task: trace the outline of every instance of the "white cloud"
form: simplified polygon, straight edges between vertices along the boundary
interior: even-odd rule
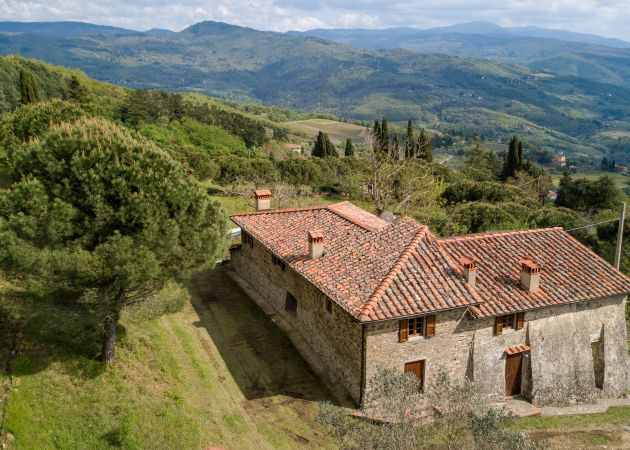
[[[484,20],[507,26],[537,26],[598,34],[630,40],[630,0],[388,0],[179,0],[4,0],[0,0],[0,20],[38,21],[75,20],[118,26],[141,30],[157,27],[179,30],[202,20],[218,20],[259,29],[285,31],[290,29],[301,30],[318,27],[345,27],[381,28],[400,26],[409,26],[423,28],[477,20]]]

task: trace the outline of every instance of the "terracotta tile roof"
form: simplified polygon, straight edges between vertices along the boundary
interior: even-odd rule
[[[356,319],[364,322],[419,315],[452,308],[469,307],[473,316],[482,317],[506,314],[541,307],[605,297],[630,292],[630,280],[560,228],[476,234],[462,237],[436,239],[426,227],[407,217],[389,223],[347,202],[339,204],[237,214],[230,218]],[[540,291],[531,294],[520,287],[520,269],[523,258],[541,266]],[[308,259],[308,233],[318,231],[323,235],[324,256],[313,260]],[[462,261],[477,264],[477,279],[475,289],[463,282]]]
[[[478,297],[467,288],[454,269],[450,260],[426,227],[411,219],[404,218],[390,224],[347,202],[336,205],[264,211],[234,215],[231,219],[278,256],[355,318],[362,321],[378,320],[479,303]],[[314,260],[308,259],[308,232],[317,230],[324,234],[324,256]],[[410,281],[423,286],[416,295],[407,294],[394,302],[389,301],[394,292],[408,292],[407,288],[398,284]],[[432,262],[425,268],[413,268],[418,261]],[[427,280],[432,283],[431,287],[426,286]]]
[[[271,197],[272,194],[270,190],[268,189],[259,189],[254,191],[256,197]]]
[[[528,351],[531,349],[529,345],[523,344],[522,344],[515,346],[506,348],[504,352],[508,355],[511,355]]]
[[[459,237],[441,239],[440,243],[455,258],[463,256],[477,260],[477,273],[476,290],[485,301],[480,305],[471,308],[471,312],[478,317],[493,316],[560,304],[576,302],[623,294],[630,292],[630,280],[624,275],[561,228],[545,228],[543,229],[482,233]],[[531,294],[520,286],[520,276],[521,264],[540,266],[540,290]]]

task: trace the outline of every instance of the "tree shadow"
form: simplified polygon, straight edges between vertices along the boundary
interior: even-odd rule
[[[221,268],[204,272],[194,277],[188,285],[192,304],[200,319],[194,325],[207,331],[236,383],[245,397],[249,400],[261,399],[280,395],[312,401],[335,401],[334,397],[300,355],[286,335],[225,273]]]
[[[100,352],[100,334],[98,322],[86,312],[45,299],[32,296],[22,291],[4,288],[0,296],[0,341],[3,345],[10,344],[11,351],[0,352],[0,371],[4,367],[4,371],[13,376],[21,376],[42,372],[54,362],[62,363],[63,370],[70,375],[82,378],[94,378],[106,370],[106,365],[96,360]],[[118,331],[121,337],[125,336],[125,327],[120,327]]]

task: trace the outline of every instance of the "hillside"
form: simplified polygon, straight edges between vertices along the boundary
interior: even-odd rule
[[[421,53],[443,53],[448,55],[485,58],[515,64],[524,65],[538,70],[585,78],[599,82],[627,85],[630,80],[630,43],[613,39],[564,31],[533,28],[502,28],[492,24],[475,23],[455,26],[422,30],[410,28],[396,28],[380,30],[358,29],[317,29],[300,33],[292,32],[293,35],[306,35],[364,48],[375,49],[390,49],[400,48]]]
[[[630,89],[571,76],[540,76],[532,69],[478,59],[432,54],[415,54],[404,50],[380,51],[360,49],[314,38],[260,31],[213,22],[203,22],[178,33],[164,35],[144,34],[55,38],[26,33],[0,36],[0,51],[4,54],[18,53],[71,67],[79,67],[95,78],[125,86],[201,92],[234,100],[262,102],[273,105],[333,113],[345,117],[367,120],[386,114],[392,122],[403,122],[410,118],[429,128],[475,132],[490,138],[503,138],[515,132],[534,145],[543,145],[574,154],[589,154],[599,158],[604,149],[598,142],[598,132],[611,130],[630,131]]]

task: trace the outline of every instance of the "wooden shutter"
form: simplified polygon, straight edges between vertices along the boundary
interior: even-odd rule
[[[516,329],[519,330],[523,328],[524,326],[524,312],[521,312],[517,314],[516,321]]]
[[[435,336],[436,320],[436,315],[425,316],[425,337],[430,337]]]
[[[406,342],[408,339],[408,319],[404,319],[399,321],[399,342]]]
[[[502,322],[502,317],[500,316],[495,318],[495,335],[499,335],[502,334],[503,325]]]

